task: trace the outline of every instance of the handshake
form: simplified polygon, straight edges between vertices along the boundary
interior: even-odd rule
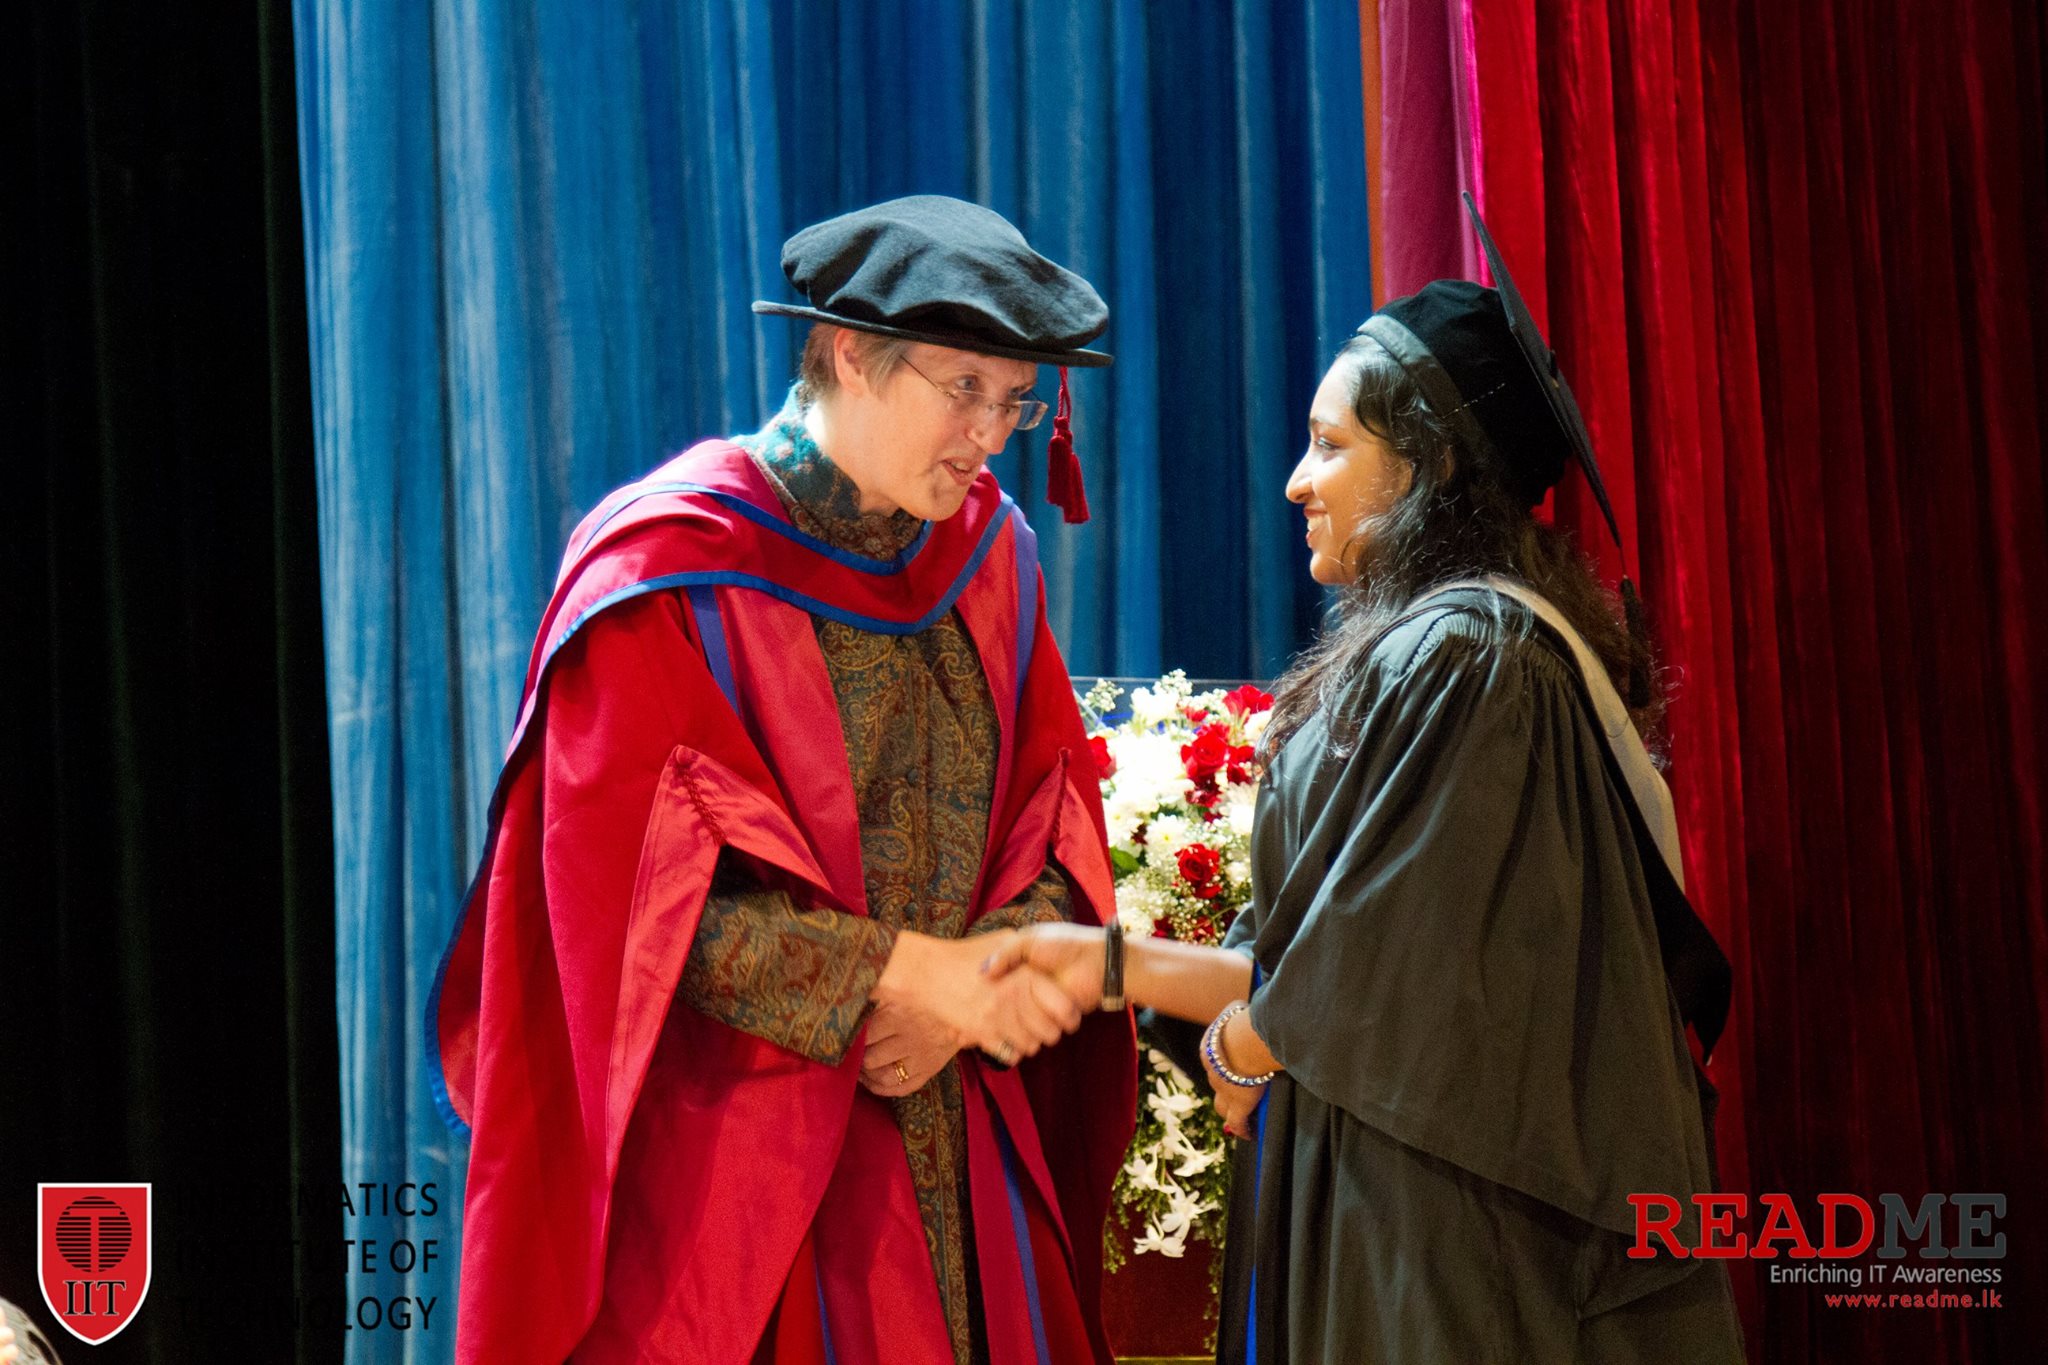
[[[1106,935],[1103,929],[1070,924],[1043,924],[952,940],[903,931],[870,996],[875,1006],[867,1025],[861,1082],[874,1095],[892,1098],[916,1092],[962,1050],[975,1047],[1000,1065],[1009,1066],[1077,1031],[1085,1014],[1101,1006]]]

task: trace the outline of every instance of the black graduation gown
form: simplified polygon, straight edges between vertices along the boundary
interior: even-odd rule
[[[1250,1018],[1286,1070],[1271,1084],[1257,1119],[1258,1139],[1237,1151],[1218,1361],[1487,1365],[1491,1362],[1739,1362],[1744,1354],[1722,1263],[1625,1257],[1633,1238],[1632,1191],[1690,1197],[1714,1186],[1702,1088],[1663,963],[1643,858],[1572,666],[1520,605],[1495,597],[1507,620],[1456,599],[1429,605],[1382,637],[1341,706],[1363,720],[1354,752],[1335,756],[1325,717],[1313,719],[1284,746],[1262,788],[1253,845],[1254,900],[1229,935],[1259,966]],[[1695,1245],[1697,1218],[1689,1212],[1678,1235]]]

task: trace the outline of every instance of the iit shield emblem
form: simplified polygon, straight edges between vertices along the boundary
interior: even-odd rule
[[[39,1183],[39,1277],[45,1303],[60,1324],[81,1340],[94,1345],[110,1340],[131,1322],[147,1296],[151,1272],[152,1201],[150,1184],[61,1184]]]

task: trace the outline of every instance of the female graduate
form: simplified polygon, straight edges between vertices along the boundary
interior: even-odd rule
[[[1717,1261],[1627,1254],[1636,1241],[1632,1192],[1690,1198],[1712,1188],[1710,1087],[1694,1065],[1686,1030],[1709,1050],[1726,1016],[1728,965],[1684,900],[1669,796],[1643,745],[1660,712],[1647,650],[1565,537],[1530,512],[1576,457],[1606,506],[1583,423],[1481,225],[1499,290],[1440,280],[1370,317],[1328,370],[1309,411],[1309,443],[1285,490],[1303,510],[1311,576],[1341,593],[1332,623],[1278,685],[1253,839],[1253,900],[1219,950],[1063,925],[1033,928],[990,962],[992,972],[1027,962],[1054,973],[1082,1006],[1129,1001],[1201,1025],[1201,1063],[1229,1129],[1249,1140],[1234,1168],[1220,1362],[1731,1362],[1743,1356],[1726,1275]],[[1688,1214],[1677,1240],[1697,1246],[1697,1222]]]

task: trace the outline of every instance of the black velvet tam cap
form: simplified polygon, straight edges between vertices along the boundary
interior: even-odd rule
[[[1498,457],[1512,488],[1532,507],[1560,479],[1569,460],[1579,461],[1618,546],[1620,535],[1580,409],[1468,194],[1465,201],[1496,280],[1496,289],[1461,280],[1435,280],[1413,294],[1390,301],[1357,329],[1387,350],[1417,384],[1430,406],[1453,425],[1466,445]]]
[[[1109,365],[1111,355],[1082,348],[1106,329],[1109,309],[1089,282],[1035,252],[1009,221],[985,207],[944,196],[922,195],[892,200],[818,223],[795,234],[782,247],[781,268],[809,305],[756,301],[755,313],[789,315],[895,337],[1028,362],[1087,367]]]

